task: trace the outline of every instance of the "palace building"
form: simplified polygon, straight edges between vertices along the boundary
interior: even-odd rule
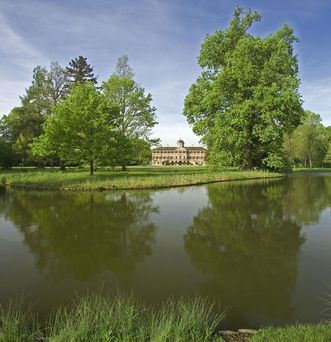
[[[184,147],[184,141],[180,139],[177,142],[177,147],[159,147],[152,149],[152,165],[205,165],[205,161],[206,155],[207,150],[202,147]]]

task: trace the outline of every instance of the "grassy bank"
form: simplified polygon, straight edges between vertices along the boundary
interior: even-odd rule
[[[132,296],[121,295],[104,297],[94,295],[79,299],[71,308],[59,308],[45,323],[40,323],[29,308],[25,308],[21,301],[11,304],[0,312],[0,342],[17,341],[66,341],[171,341],[221,341],[215,334],[216,328],[222,319],[222,315],[216,314],[213,306],[205,300],[200,298],[190,301],[181,300],[177,302],[169,300],[157,311],[147,307]]]
[[[7,186],[18,188],[51,189],[64,190],[97,190],[138,189],[152,189],[201,184],[222,181],[277,177],[281,174],[262,172],[264,171],[245,171],[227,170],[220,172],[214,172],[210,171],[205,167],[190,167],[181,166],[177,167],[132,167],[125,171],[121,171],[101,170],[96,172],[94,176],[89,176],[88,170],[70,170],[63,172],[56,170],[49,170],[39,171],[30,169],[24,170],[20,170],[4,171],[0,172],[0,177]]]
[[[148,307],[130,295],[102,296],[96,294],[78,299],[70,308],[59,308],[46,320],[40,321],[29,306],[22,301],[11,302],[6,308],[0,308],[0,342],[43,341],[63,342],[72,341],[156,341],[160,342],[167,341],[223,341],[218,332],[224,315],[219,313],[220,309],[207,300],[200,298],[188,301],[182,300],[176,301],[170,300],[165,303],[157,310]],[[331,340],[331,324],[319,324],[313,325],[295,325],[284,328],[262,328],[248,341],[255,342],[269,341],[286,342],[326,342]]]
[[[259,330],[255,337],[250,340],[250,342],[290,342],[327,342],[331,341],[331,323],[321,323],[315,325],[311,324],[307,325],[302,325],[298,324],[284,328],[266,328]]]
[[[303,172],[301,173],[314,172],[331,172],[331,168],[296,168],[292,171],[295,173],[299,173]]]

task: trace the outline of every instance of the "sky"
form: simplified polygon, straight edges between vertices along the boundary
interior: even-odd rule
[[[158,124],[154,129],[153,136],[160,138],[163,145],[174,145],[179,138],[183,139],[187,145],[199,146],[199,137],[195,136],[182,113],[184,100],[189,88],[201,71],[197,64],[200,46],[206,35],[211,34],[216,30],[226,28],[237,5],[256,10],[262,15],[262,21],[254,25],[251,32],[261,36],[265,36],[274,32],[286,23],[293,28],[300,41],[295,48],[299,61],[301,85],[300,89],[305,108],[320,114],[325,125],[331,125],[331,0],[258,0],[252,1],[206,0],[28,0],[0,0],[0,117],[4,114],[8,114],[11,108],[20,104],[19,96],[23,94],[31,82],[33,68],[38,65],[49,66],[50,62],[56,60],[63,66],[67,66],[70,60],[81,55],[87,58],[101,82],[107,79],[114,70],[118,57],[127,54],[137,82],[153,95],[153,105],[157,108]]]

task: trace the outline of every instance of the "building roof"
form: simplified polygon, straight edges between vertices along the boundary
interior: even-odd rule
[[[181,148],[175,147],[156,147],[158,148],[154,148],[153,151],[157,151],[174,150],[178,150]],[[201,150],[205,151],[207,150],[203,147],[195,147],[191,146],[193,147],[184,147],[185,150]]]

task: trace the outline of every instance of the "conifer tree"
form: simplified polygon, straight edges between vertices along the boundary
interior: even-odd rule
[[[81,84],[87,82],[85,81],[89,81],[95,84],[97,83],[97,77],[94,76],[93,69],[94,67],[87,63],[87,58],[83,57],[84,56],[79,56],[79,57],[71,60],[68,67],[66,67],[66,70],[68,78],[70,83],[74,83],[75,84],[79,83]]]

